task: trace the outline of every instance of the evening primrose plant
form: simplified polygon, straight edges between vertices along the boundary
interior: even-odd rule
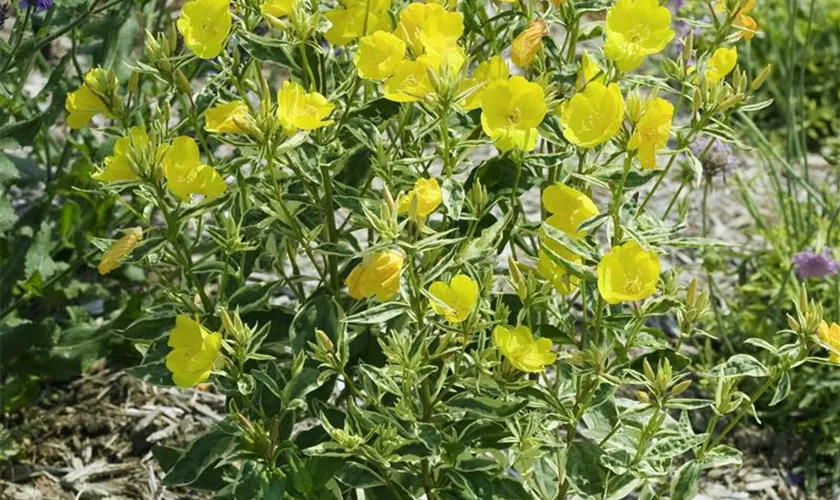
[[[752,96],[767,74],[750,79],[737,65],[737,48],[745,37],[746,1],[709,2],[705,29],[685,36],[680,50],[670,50],[678,19],[656,0],[419,3],[347,0],[341,2],[188,0],[174,22],[146,35],[145,53],[119,85],[110,69],[91,67],[81,88],[67,97],[68,126],[93,129],[115,140],[94,179],[132,218],[101,256],[100,271],[112,275],[141,267],[150,282],[155,306],[117,334],[134,342],[145,358],[131,373],[151,383],[218,390],[226,399],[224,421],[182,450],[160,446],[155,451],[169,485],[213,490],[218,498],[529,499],[694,497],[703,470],[740,464],[741,454],[724,440],[769,390],[778,403],[790,388],[785,374],[836,343],[836,331],[821,323],[821,308],[805,298],[796,303],[799,317],[771,365],[739,352],[715,365],[701,364],[692,355],[711,335],[703,330],[711,302],[694,277],[680,272],[668,258],[675,251],[710,252],[723,243],[686,235],[685,202],[704,178],[696,141],[739,142],[731,127],[732,115],[757,109]],[[676,163],[694,172],[670,199],[660,188]],[[760,379],[760,391],[745,394],[751,380]],[[536,210],[523,200],[540,200]]]

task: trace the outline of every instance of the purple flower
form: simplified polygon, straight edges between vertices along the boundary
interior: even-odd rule
[[[52,5],[52,0],[34,0],[34,3],[30,3],[30,0],[20,0],[19,5],[21,9],[26,9],[30,8],[30,5],[34,6],[34,11],[39,12],[44,11],[50,9]]]
[[[792,261],[796,272],[800,279],[817,278],[823,278],[827,276],[836,274],[840,265],[833,257],[829,249],[825,249],[822,253],[817,253],[809,250],[800,252],[793,256]]]
[[[730,145],[715,138],[703,137],[695,140],[691,145],[691,149],[695,156],[699,159],[704,171],[704,175],[709,179],[719,175],[723,177],[730,173],[737,167],[739,162],[735,156]]]

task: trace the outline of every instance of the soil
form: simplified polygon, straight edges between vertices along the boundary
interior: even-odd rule
[[[122,372],[99,368],[70,383],[49,388],[37,404],[13,414],[3,416],[2,423],[11,433],[10,442],[17,448],[11,462],[0,462],[0,499],[19,500],[109,499],[154,500],[199,499],[207,497],[160,485],[162,473],[151,453],[154,445],[182,446],[206,431],[213,423],[222,419],[224,400],[222,396],[205,390],[182,390],[151,386]]]

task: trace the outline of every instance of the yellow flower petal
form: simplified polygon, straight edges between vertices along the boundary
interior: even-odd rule
[[[623,120],[625,111],[625,104],[619,87],[615,83],[605,86],[596,80],[588,83],[583,91],[575,94],[571,100],[562,106],[561,115],[561,121],[564,137],[572,143],[580,147],[589,148],[602,144],[609,140],[617,134]]]
[[[191,0],[183,5],[180,16],[177,22],[177,28],[184,38],[184,42],[200,59],[211,59],[217,57],[223,49],[230,30],[232,19],[229,0]]]
[[[641,300],[650,296],[655,292],[660,273],[660,264],[658,255],[652,251],[644,251],[636,241],[630,241],[622,245],[612,248],[601,260],[598,266],[598,287],[601,295],[609,304],[616,304],[621,302]]]

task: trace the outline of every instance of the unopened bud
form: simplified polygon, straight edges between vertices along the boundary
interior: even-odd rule
[[[764,67],[761,71],[754,79],[750,87],[754,90],[758,90],[768,78],[773,68],[772,64],[768,64],[768,65]]]
[[[686,303],[690,306],[694,304],[694,300],[696,295],[697,286],[697,282],[696,278],[693,278],[688,287],[686,293]]]
[[[547,27],[544,21],[536,20],[514,40],[511,47],[511,58],[514,63],[521,68],[527,68],[532,62],[541,47],[543,37],[547,32]]]
[[[321,348],[330,353],[334,352],[334,344],[326,333],[323,330],[317,329],[315,331],[318,344]]]
[[[241,413],[237,413],[240,422],[245,429],[250,433],[254,433],[255,429],[253,425],[247,417]]]
[[[191,85],[189,81],[186,77],[181,70],[177,70],[175,74],[176,76],[177,84],[181,91],[191,96]]]
[[[801,327],[798,321],[789,314],[786,315],[786,316],[789,328],[794,331],[798,332],[799,331]]]
[[[683,393],[691,384],[691,380],[685,380],[672,387],[670,395],[675,397]]]
[[[694,36],[694,30],[690,30],[688,36],[685,41],[682,55],[686,70],[687,69],[691,60],[693,50]]]
[[[626,107],[626,114],[630,122],[634,124],[638,123],[641,117],[643,108],[643,101],[638,94],[634,92],[628,96]]]
[[[650,403],[650,398],[648,394],[644,391],[638,391],[635,393],[636,399],[645,404]]]
[[[387,186],[383,186],[382,193],[383,198],[386,205],[391,213],[395,213],[397,209],[396,203],[390,191]]]
[[[693,107],[693,112],[696,113],[701,109],[703,102],[702,94],[699,88],[695,88],[692,105]]]
[[[656,376],[650,364],[646,358],[643,361],[643,367],[644,373],[648,380],[653,381],[656,377]]]

